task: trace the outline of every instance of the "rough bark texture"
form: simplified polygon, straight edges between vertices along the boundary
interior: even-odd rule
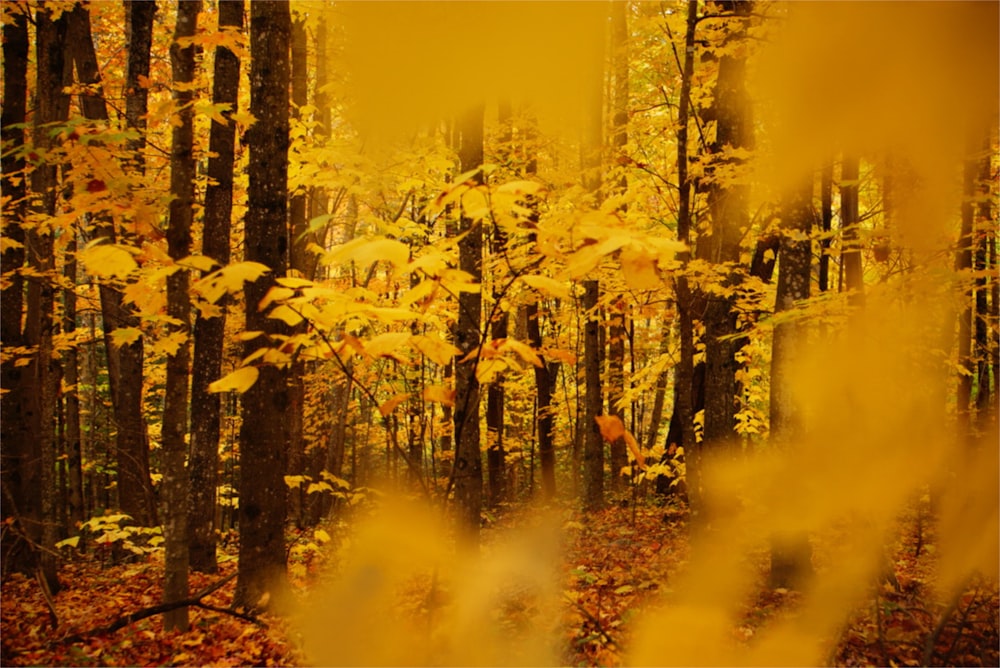
[[[162,485],[165,549],[164,604],[188,599],[189,544],[187,531],[189,483],[187,466],[188,404],[190,352],[190,326],[189,271],[179,268],[167,277],[167,312],[171,319],[168,332],[184,337],[173,354],[167,356],[162,433],[163,480]],[[167,233],[168,254],[175,262],[187,257],[191,252],[195,177],[193,95],[190,84],[194,81],[196,47],[190,44],[183,46],[179,41],[195,36],[201,0],[189,0],[178,4],[174,40],[170,50],[174,90],[173,98],[178,110],[179,121],[172,129],[171,160],[171,196]],[[186,631],[188,627],[188,608],[182,607],[164,613],[164,629]]]
[[[58,363],[53,357],[54,312],[55,290],[53,232],[44,222],[57,211],[58,165],[53,163],[37,165],[31,176],[31,189],[37,198],[35,208],[40,224],[27,232],[27,263],[33,274],[27,285],[24,333],[24,345],[33,350],[33,359],[25,369],[23,416],[28,427],[24,435],[28,438],[26,463],[31,470],[21,481],[34,480],[22,489],[27,495],[17,506],[28,507],[29,534],[39,547],[41,572],[51,593],[59,592],[60,584],[56,575],[57,566],[54,556],[54,546],[58,538],[58,520],[55,507],[58,492],[56,482],[56,434],[52,422],[56,412],[56,395],[60,380]],[[45,125],[67,120],[70,99],[62,91],[66,76],[66,38],[69,17],[65,13],[53,21],[48,9],[40,8],[35,15],[36,35],[37,93],[34,120],[34,144],[42,153],[53,145],[54,141]]]
[[[258,304],[274,284],[275,278],[284,275],[288,265],[287,202],[291,20],[288,4],[274,2],[254,2],[250,10],[251,62],[251,113],[259,120],[248,130],[250,149],[249,182],[249,204],[245,225],[245,259],[267,265],[272,272],[246,285],[246,328],[272,335],[288,335],[288,327],[258,309]],[[234,600],[235,605],[255,610],[285,604],[287,586],[284,535],[287,499],[284,477],[287,455],[289,397],[287,368],[263,363],[257,381],[242,397],[239,528],[240,532],[239,573]],[[269,345],[268,337],[259,337],[245,344],[247,356],[263,345]]]
[[[1,267],[6,282],[0,293],[0,343],[9,350],[23,345],[24,280],[21,273],[25,260],[23,223],[26,215],[25,182],[21,177],[25,162],[20,151],[25,143],[24,123],[26,119],[27,99],[27,70],[29,50],[27,15],[15,11],[3,25],[3,101],[0,119],[0,131],[4,148],[0,164],[2,171],[2,194],[5,203],[2,218],[2,235],[14,243],[4,247]],[[2,481],[3,497],[0,501],[4,521],[22,516],[30,509],[26,505],[29,480],[29,441],[22,399],[25,395],[20,390],[26,381],[27,368],[15,366],[14,359],[5,359],[0,368],[0,386],[5,391],[0,397],[0,474]],[[12,531],[2,533],[2,566],[4,578],[12,570],[28,574],[33,571],[36,554],[29,549],[28,543]],[[27,529],[23,523],[18,528]]]
[[[117,328],[138,328],[140,324],[134,306],[124,301],[122,291],[116,286],[102,283],[100,290],[103,334],[108,358],[109,378],[116,431],[115,449],[118,479],[118,505],[139,525],[150,525],[156,522],[156,511],[149,469],[149,456],[143,412],[142,385],[144,349],[142,338],[130,344],[114,346],[109,335]],[[126,29],[128,46],[126,92],[126,124],[140,131],[140,139],[130,141],[128,147],[134,157],[132,169],[142,170],[147,91],[139,82],[139,77],[148,77],[153,20],[156,12],[155,2],[132,2],[127,6]],[[100,76],[90,28],[89,14],[81,5],[70,14],[74,25],[74,38],[71,43],[78,81],[87,84],[100,84]],[[103,93],[81,95],[81,105],[85,118],[97,120],[108,120],[108,113]],[[95,234],[114,244],[119,234],[112,221],[98,219]]]
[[[218,457],[221,428],[221,396],[207,391],[208,385],[221,376],[226,316],[225,301],[217,316],[209,319],[199,312],[194,324],[194,342],[191,397],[191,431],[189,524],[190,566],[195,571],[213,573],[217,570],[215,525],[216,491],[218,484]],[[230,262],[230,243],[236,127],[234,123],[223,124],[213,121],[210,127],[208,169],[209,183],[206,188],[201,254],[224,266]],[[227,117],[238,109],[238,99],[240,64],[238,56],[225,47],[216,47],[212,95],[214,104],[231,104],[231,110],[222,114]],[[244,13],[243,0],[223,0],[219,5],[219,27],[242,30]]]
[[[478,543],[483,482],[479,419],[480,387],[476,375],[477,359],[461,361],[467,354],[479,350],[482,297],[480,292],[464,292],[459,295],[459,312],[455,332],[455,345],[461,351],[455,361],[455,379],[456,397],[453,415],[455,452],[454,465],[454,481],[461,520],[460,524],[470,543]],[[477,106],[464,114],[458,128],[460,134],[458,149],[462,172],[468,172],[482,165],[483,155],[483,106]],[[483,241],[482,221],[468,219],[463,212],[459,232],[464,234],[459,244],[459,268],[469,273],[476,282],[481,282]],[[481,184],[481,174],[474,178]]]
[[[781,239],[775,313],[793,310],[797,302],[808,298],[810,290],[810,267],[812,250],[809,238],[813,214],[811,205],[812,181],[807,179],[798,190],[790,195],[783,213],[784,228],[788,233]],[[804,330],[803,324],[795,321],[784,321],[774,325],[771,373],[770,415],[771,437],[775,447],[790,447],[801,428],[795,398],[790,391],[790,376],[798,361]],[[771,535],[771,559],[770,582],[772,587],[798,588],[811,572],[811,549],[807,534],[789,532]]]

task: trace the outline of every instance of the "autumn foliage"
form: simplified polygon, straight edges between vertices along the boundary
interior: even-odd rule
[[[795,3],[719,0],[587,3],[293,2],[97,2],[14,0],[3,3],[2,338],[2,664],[7,665],[996,665],[998,661],[998,385],[1000,378],[998,15],[995,3]]]

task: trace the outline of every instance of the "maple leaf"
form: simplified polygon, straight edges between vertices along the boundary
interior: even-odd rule
[[[209,392],[217,393],[221,392],[234,391],[241,394],[247,391],[256,381],[260,372],[257,367],[249,366],[245,366],[239,368],[222,378],[210,384],[208,388]]]

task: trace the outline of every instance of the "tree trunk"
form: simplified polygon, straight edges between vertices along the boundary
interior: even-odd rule
[[[841,197],[841,212],[843,245],[842,254],[846,289],[849,291],[848,302],[854,309],[864,306],[864,290],[861,249],[858,232],[859,216],[858,182],[859,176],[859,160],[857,156],[845,155],[842,160],[840,193]]]
[[[810,179],[791,195],[783,213],[783,222],[787,233],[781,240],[775,314],[793,310],[797,302],[809,298],[812,247],[809,238],[813,214],[811,204],[812,184]],[[790,391],[789,381],[800,356],[799,351],[803,343],[806,328],[798,321],[779,321],[774,328],[772,350],[770,407],[771,438],[777,448],[789,448],[801,430],[798,408]],[[811,548],[807,534],[796,532],[782,532],[771,535],[771,559],[770,582],[772,587],[796,588],[801,586],[805,578],[811,574]]]
[[[461,351],[455,358],[455,380],[456,396],[453,414],[455,452],[453,476],[461,515],[460,526],[471,544],[478,544],[483,483],[479,420],[480,388],[476,375],[477,357],[463,362],[464,357],[477,351],[482,343],[480,330],[482,298],[481,292],[462,292],[459,296],[459,312],[455,332],[455,345]],[[476,106],[465,113],[459,125],[459,145],[460,171],[464,173],[480,167],[483,159],[483,125],[484,107]],[[462,210],[459,233],[464,235],[459,242],[459,268],[471,275],[476,282],[481,282],[483,240],[482,221],[469,219]],[[481,172],[474,179],[477,184],[483,183]]]
[[[218,315],[210,318],[199,312],[195,320],[191,397],[191,432],[189,521],[190,565],[194,571],[213,573],[217,571],[215,523],[221,425],[221,396],[208,391],[208,384],[221,377],[227,302],[223,302]],[[234,122],[223,124],[213,121],[210,128],[209,149],[202,243],[202,254],[223,266],[229,263],[236,130]],[[221,112],[228,119],[238,108],[240,58],[227,48],[219,45],[215,51],[212,99],[214,104],[230,104],[230,111]],[[243,30],[244,0],[224,0],[219,4],[218,27]]]
[[[628,45],[627,2],[616,2],[611,5],[611,34],[614,82],[613,95],[613,146],[618,164],[626,164],[628,135]],[[623,404],[625,393],[625,341],[627,334],[625,304],[620,294],[611,308],[608,330],[608,415],[617,416],[625,425],[625,412]],[[611,486],[614,491],[623,488],[622,469],[628,465],[627,449],[623,436],[610,443]],[[628,184],[624,172],[616,184],[620,193],[625,194]],[[628,208],[624,204],[618,209],[624,214]]]
[[[245,286],[246,328],[270,335],[288,335],[288,327],[259,310],[258,304],[288,267],[287,226],[290,61],[291,23],[289,5],[277,2],[253,2],[250,9],[251,63],[251,112],[258,121],[248,131],[250,148],[249,183],[249,203],[245,225],[245,260],[263,263],[272,271]],[[241,457],[239,525],[240,533],[239,568],[234,604],[251,610],[286,605],[287,583],[284,534],[287,498],[284,474],[286,467],[290,400],[286,367],[263,363],[257,381],[242,397]],[[246,343],[244,352],[249,355],[262,346],[278,344],[264,335]]]
[[[991,291],[990,281],[994,291],[998,281],[994,266],[992,273],[989,259],[991,250],[995,253],[996,238],[995,234],[996,226],[993,217],[993,194],[991,186],[991,171],[992,137],[987,134],[979,155],[979,170],[977,188],[978,201],[976,218],[977,228],[977,242],[974,260],[976,273],[975,316],[974,333],[976,345],[976,426],[981,431],[985,431],[991,421],[995,419],[996,398],[995,383],[999,381],[994,375],[992,387],[990,375],[990,357],[996,355],[996,339],[1000,333],[994,328],[992,340],[989,333],[990,312],[988,298]]]
[[[958,361],[959,369],[957,387],[956,408],[959,427],[958,433],[960,439],[971,441],[971,404],[973,384],[972,336],[973,304],[973,291],[967,287],[963,292],[958,328]],[[954,266],[961,282],[971,284],[970,274],[973,264],[974,229],[976,185],[979,169],[978,161],[970,154],[965,161],[963,176],[963,198],[961,206],[961,226]],[[967,148],[971,154],[977,147],[970,141]]]
[[[706,444],[723,444],[731,440],[734,434],[736,406],[736,347],[731,335],[736,332],[736,317],[731,300],[703,292],[699,297],[704,300],[705,394],[703,438]],[[716,121],[716,135],[708,148],[713,158],[712,169],[718,174],[745,161],[731,152],[754,147],[750,99],[745,86],[747,56],[726,54],[719,58],[712,105],[705,113],[706,119]],[[720,281],[728,287],[739,282],[740,241],[749,226],[749,184],[729,177],[728,182],[720,177],[709,182],[707,195],[711,221],[708,234],[698,235],[696,257],[720,266]],[[730,17],[737,27],[727,33],[720,47],[731,47],[733,43],[746,39],[747,18],[753,12],[753,3],[730,0],[714,3],[719,13]]]
[[[119,328],[139,328],[140,324],[134,305],[124,301],[122,290],[107,284],[100,284],[100,292],[103,334],[108,360],[109,381],[116,432],[117,485],[119,507],[138,524],[145,526],[155,524],[156,510],[149,469],[149,456],[143,412],[143,342],[141,338],[130,344],[114,346],[110,333]],[[127,18],[128,56],[126,90],[126,123],[144,136],[147,90],[139,84],[139,77],[148,77],[152,27],[156,6],[154,2],[139,2],[130,4]],[[83,5],[75,7],[70,16],[73,38],[69,43],[80,84],[99,85],[101,80],[90,27],[89,11]],[[108,120],[108,114],[104,96],[99,92],[90,91],[81,95],[81,106],[85,117],[92,120]],[[98,218],[95,233],[113,243],[117,240],[118,234],[112,221]],[[129,142],[129,154],[135,156],[133,168],[141,171],[143,139]]]
[[[189,479],[186,465],[188,425],[187,421],[190,355],[190,323],[189,272],[179,266],[167,279],[167,312],[171,320],[167,332],[184,337],[173,354],[167,356],[162,434],[163,481],[162,485],[165,549],[164,604],[188,599],[189,544],[188,539]],[[172,131],[171,168],[171,196],[167,234],[168,254],[176,262],[190,256],[196,169],[194,156],[193,93],[196,66],[194,45],[181,46],[180,41],[195,36],[201,0],[190,0],[178,4],[174,41],[170,50],[174,86],[173,95],[179,118]],[[182,607],[164,613],[164,629],[186,631],[188,627],[188,608]]]
[[[27,232],[27,263],[33,274],[27,285],[24,344],[34,352],[32,362],[25,367],[25,417],[29,439],[27,465],[35,470],[21,479],[33,480],[26,489],[29,497],[20,501],[19,506],[28,508],[28,516],[36,522],[32,538],[39,544],[41,572],[51,593],[55,595],[60,589],[54,552],[59,526],[55,505],[57,497],[55,427],[57,392],[60,381],[57,361],[53,357],[55,278],[53,231],[43,221],[56,214],[58,179],[58,165],[54,164],[39,164],[31,174],[31,190],[39,198],[36,210],[41,223]],[[68,119],[69,97],[62,92],[66,74],[66,39],[69,17],[65,13],[53,21],[48,9],[42,8],[36,12],[37,103],[34,118],[34,143],[42,154],[55,145],[46,125]]]
[[[29,43],[27,15],[19,11],[5,12],[3,28],[3,103],[0,112],[0,133],[4,149],[0,162],[2,168],[3,236],[12,243],[5,244],[2,253],[3,286],[0,290],[0,340],[6,349],[23,347],[24,279],[21,272],[25,262],[25,240],[26,192],[23,153],[27,104],[27,74]],[[22,388],[27,381],[27,368],[16,366],[14,356],[5,356],[0,369],[0,386],[4,391],[0,396],[0,472],[3,494],[0,504],[4,521],[16,520],[29,510],[27,499],[30,492],[29,435]],[[4,579],[11,570],[31,575],[37,562],[36,555],[14,531],[3,531],[2,536],[2,566]],[[23,522],[18,525],[23,531],[27,528]]]
[[[680,349],[680,358],[675,373],[674,405],[667,440],[668,446],[675,442],[683,449],[686,463],[688,499],[693,513],[697,516],[701,499],[700,488],[700,446],[697,442],[693,421],[696,404],[704,403],[695,391],[694,338],[694,295],[686,275],[680,272],[675,283]],[[690,96],[695,60],[695,38],[698,19],[698,0],[688,0],[685,39],[685,56],[682,74],[677,126],[678,211],[677,240],[686,247],[690,246],[691,211],[690,206],[692,183],[688,170],[688,130],[691,102]],[[690,252],[685,250],[678,253],[678,261],[685,268],[690,260]],[[660,477],[656,488],[661,493],[670,488],[668,483]],[[664,454],[664,458],[670,458],[669,449]]]
[[[584,508],[589,511],[601,510],[604,506],[604,445],[596,419],[602,412],[602,398],[600,373],[599,316],[598,312],[599,282],[595,280],[588,280],[583,282],[584,293],[582,305],[585,319],[584,338],[585,409],[581,428],[585,435],[583,451]]]
[[[64,435],[66,460],[65,465],[68,489],[67,508],[68,529],[72,530],[86,519],[84,515],[83,490],[81,420],[79,386],[79,355],[77,346],[70,346],[63,353],[63,377],[68,390],[64,394],[65,415],[64,420]],[[64,276],[71,287],[63,290],[63,333],[71,337],[75,335],[77,324],[77,297],[75,289],[77,281],[77,263],[76,258],[77,242],[75,237],[67,244]]]

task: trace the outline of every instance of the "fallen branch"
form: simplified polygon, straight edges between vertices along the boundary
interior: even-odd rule
[[[184,607],[194,607],[232,616],[252,623],[263,628],[267,628],[267,624],[252,614],[242,612],[229,608],[225,608],[204,603],[202,599],[214,592],[236,577],[237,573],[235,572],[209,586],[191,597],[180,601],[158,604],[120,617],[110,624],[80,633],[67,636],[51,642],[49,646],[54,645],[80,642],[89,637],[102,634],[114,632],[143,619]]]

